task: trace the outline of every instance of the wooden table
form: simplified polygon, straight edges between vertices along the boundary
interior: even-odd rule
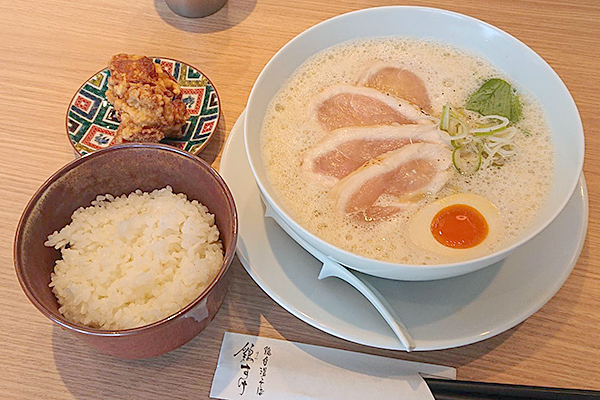
[[[224,114],[216,137],[201,157],[217,166],[225,137],[242,111],[254,80],[270,57],[291,38],[314,24],[341,13],[377,5],[401,4],[406,2],[354,0],[325,1],[231,0],[220,12],[203,19],[187,19],[174,15],[162,0],[24,1],[0,1],[0,218],[0,363],[3,372],[0,378],[0,398],[207,398],[224,331],[239,332],[456,367],[459,379],[537,385],[547,385],[600,390],[600,215],[600,66],[600,3],[595,0],[548,1],[544,0],[513,0],[498,2],[475,0],[414,1],[409,4],[444,8],[482,19],[521,39],[550,63],[571,90],[582,116],[587,139],[585,171],[591,202],[588,234],[581,258],[567,282],[553,299],[524,323],[489,340],[457,349],[410,354],[365,347],[332,337],[296,319],[273,301],[252,281],[237,259],[232,266],[232,286],[223,307],[207,329],[187,345],[162,357],[141,361],[123,361],[98,354],[46,319],[26,298],[17,282],[12,261],[12,243],[18,219],[30,196],[56,170],[74,158],[65,134],[65,111],[73,93],[85,79],[104,65],[113,53],[125,52],[172,57],[200,67],[214,82],[220,93]]]

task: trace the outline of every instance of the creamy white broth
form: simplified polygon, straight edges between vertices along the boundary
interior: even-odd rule
[[[518,153],[500,168],[487,168],[465,178],[452,169],[452,176],[445,188],[434,196],[428,196],[390,220],[368,223],[359,223],[338,211],[328,189],[317,184],[303,173],[300,166],[304,152],[329,134],[308,121],[307,106],[314,95],[328,87],[340,83],[355,84],[361,74],[368,66],[380,61],[411,70],[423,80],[430,96],[434,116],[439,116],[442,108],[447,102],[459,107],[463,107],[468,98],[486,79],[494,77],[507,78],[485,60],[444,45],[427,41],[403,38],[384,38],[349,42],[329,48],[310,59],[300,67],[273,99],[264,120],[261,135],[264,162],[269,180],[286,210],[304,227],[331,244],[363,256],[392,262],[412,264],[433,264],[457,261],[424,250],[414,245],[407,233],[410,217],[427,203],[457,193],[473,193],[487,198],[498,208],[502,216],[503,224],[491,251],[502,246],[516,237],[531,224],[546,200],[551,187],[554,170],[554,152],[550,134],[544,115],[537,102],[526,93],[519,93],[523,106],[523,119],[516,125],[521,131],[516,142]]]

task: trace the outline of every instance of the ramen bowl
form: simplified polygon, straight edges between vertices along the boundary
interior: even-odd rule
[[[486,23],[464,15],[431,8],[394,6],[367,9],[345,14],[323,22],[305,31],[286,44],[266,65],[257,79],[248,100],[244,133],[247,156],[267,210],[281,226],[305,248],[313,253],[321,254],[336,262],[355,270],[378,277],[400,280],[434,280],[466,274],[498,262],[537,235],[557,217],[573,194],[582,170],[584,155],[584,137],[580,117],[571,95],[559,77],[545,61],[531,49],[514,37]],[[261,155],[261,128],[271,100],[297,68],[313,55],[334,45],[356,39],[393,36],[419,38],[443,43],[483,58],[500,70],[516,85],[518,90],[530,93],[539,103],[545,114],[555,148],[555,169],[548,199],[531,225],[503,247],[485,256],[465,261],[434,265],[417,265],[393,263],[363,257],[337,247],[321,239],[300,225],[282,203],[268,179]]]

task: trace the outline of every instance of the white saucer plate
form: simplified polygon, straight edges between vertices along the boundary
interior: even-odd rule
[[[391,305],[414,339],[416,352],[457,347],[481,341],[508,330],[532,315],[551,299],[567,279],[577,261],[584,242],[588,219],[588,199],[584,176],[565,209],[550,226],[503,261],[467,275],[437,281],[409,282],[388,280],[355,273],[373,284]],[[239,214],[239,237],[237,253],[247,272],[266,293],[285,309],[306,323],[335,336],[364,345],[388,349],[405,350],[403,346],[377,311],[362,295],[348,284],[337,279],[317,280],[321,264],[286,234],[273,220],[264,217],[264,206],[246,158],[243,137],[243,112],[231,131],[221,159],[220,172],[233,193]]]

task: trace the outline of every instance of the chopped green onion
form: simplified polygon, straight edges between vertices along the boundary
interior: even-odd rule
[[[463,138],[452,139],[450,142],[453,148],[455,148],[455,149],[463,146],[471,142],[472,140],[468,137],[461,137]]]
[[[463,141],[459,139],[455,140],[451,140],[450,142],[453,148],[456,149],[462,146],[463,145]]]
[[[452,158],[454,167],[460,174],[469,175],[474,173],[480,169],[482,158],[482,150],[480,145],[477,142],[473,142],[457,148],[453,151]]]
[[[471,132],[476,136],[490,136],[503,131],[507,129],[507,128],[508,127],[505,126],[492,130],[484,132]]]
[[[484,121],[485,119],[489,120],[488,125],[480,128],[476,128],[470,129],[471,133],[472,133],[478,136],[485,136],[494,134],[503,130],[508,126],[510,122],[509,119],[498,115],[493,115],[484,117]],[[489,123],[494,120],[502,122],[500,123]]]
[[[461,137],[467,135],[469,132],[469,128],[465,125],[461,119],[459,114],[453,109],[449,103],[444,105],[440,119],[439,129],[447,132],[451,136],[459,136]]]
[[[448,103],[443,107],[439,122],[439,129],[449,136],[451,146],[454,148],[453,155],[453,165],[460,174],[471,174],[482,168],[486,168],[490,166],[501,166],[509,158],[516,154],[514,147],[513,140],[518,131],[515,127],[510,126],[510,119],[502,115],[495,114],[485,115],[475,119],[473,129],[466,124],[471,119],[460,109],[455,109]]]
[[[447,104],[443,106],[441,118],[440,116],[440,128],[438,129],[448,132],[450,120],[450,110],[451,106],[448,102]]]

